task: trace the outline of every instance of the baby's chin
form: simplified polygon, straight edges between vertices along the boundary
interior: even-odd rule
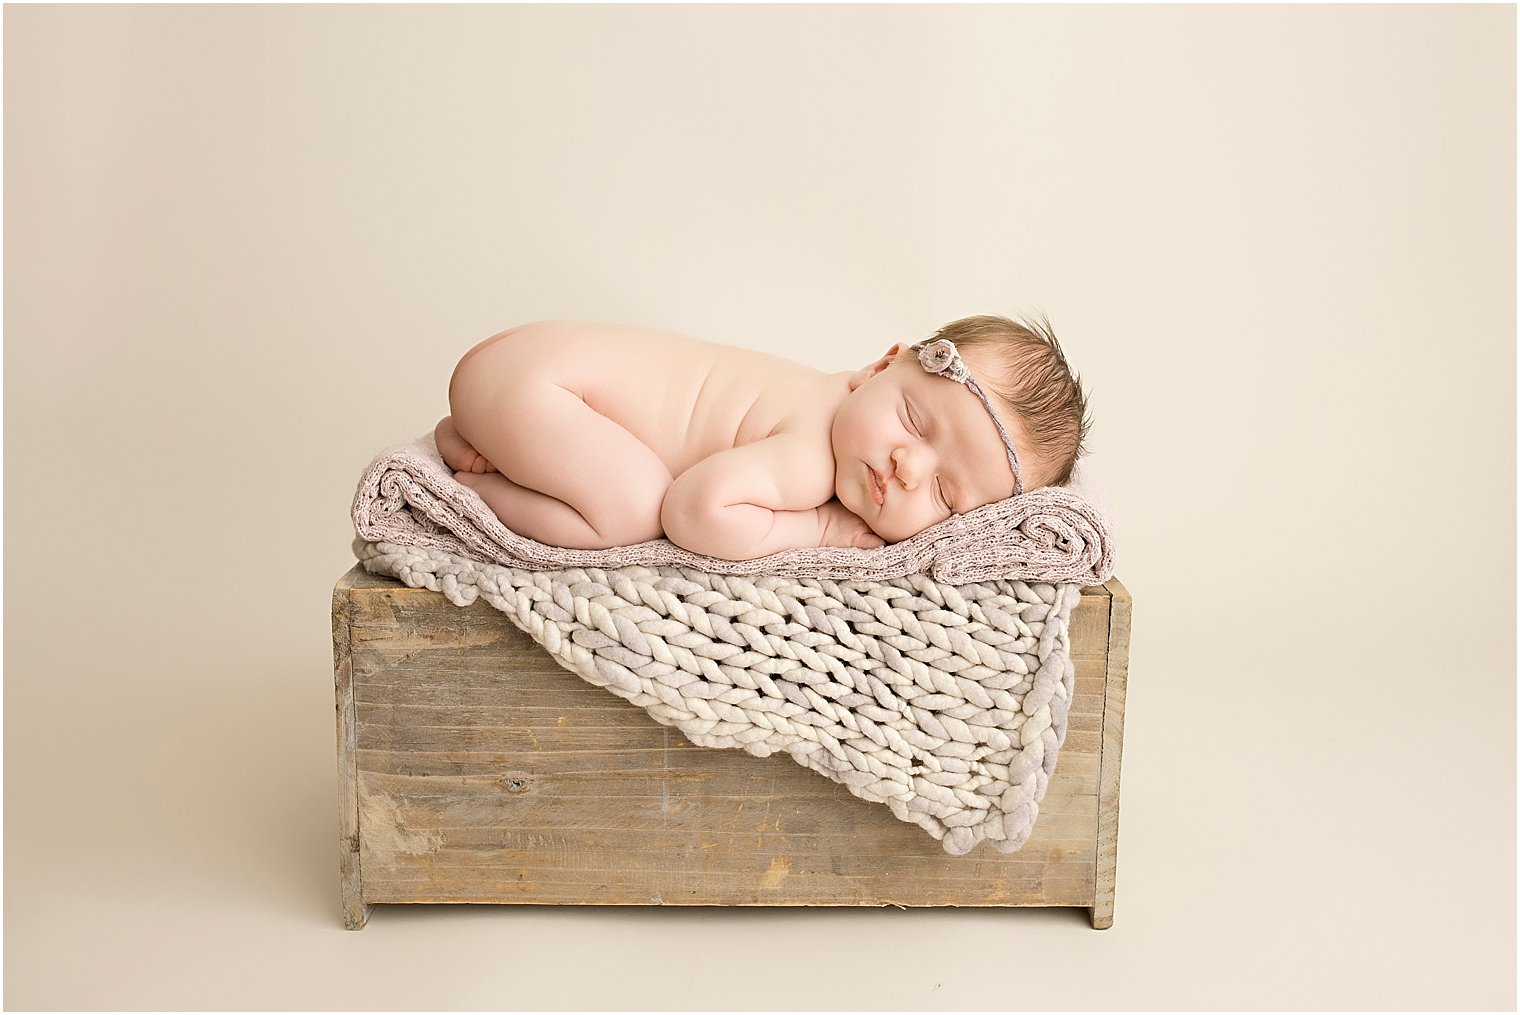
[[[862,511],[862,506],[854,502],[841,490],[836,487],[835,497],[845,509],[860,518],[872,532],[889,542],[895,541],[875,528]]]
[[[888,526],[882,526],[879,519],[874,523],[863,515],[852,506],[846,504],[847,508],[858,515],[869,529],[889,544],[899,542],[917,533],[909,533],[905,534]]]
[[[855,503],[842,491],[836,488],[835,496],[846,509],[860,518],[870,530],[889,544],[899,542],[917,534],[916,532],[904,533],[887,526],[883,527],[879,514],[874,524],[868,517],[865,509],[875,505],[862,505]]]
[[[909,539],[918,534],[922,530],[910,531],[903,531],[887,526],[882,526],[879,520],[876,524],[864,519],[868,528],[883,539],[889,544],[900,542]]]

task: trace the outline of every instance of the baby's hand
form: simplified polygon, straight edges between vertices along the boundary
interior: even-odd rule
[[[861,518],[848,510],[835,498],[816,509],[823,524],[823,531],[819,545],[826,547],[848,547],[872,549],[886,545],[885,540],[872,531]]]

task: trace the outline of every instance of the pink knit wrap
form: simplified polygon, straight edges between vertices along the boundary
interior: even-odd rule
[[[872,581],[923,573],[944,584],[960,585],[1000,578],[1090,586],[1102,583],[1113,574],[1113,523],[1103,495],[1082,470],[1067,487],[1039,489],[955,516],[904,541],[873,549],[820,547],[789,550],[746,561],[729,561],[693,553],[665,539],[605,550],[572,549],[545,545],[509,530],[473,490],[457,482],[439,454],[430,433],[413,442],[385,448],[363,472],[351,509],[358,543],[379,542],[433,548],[477,560],[546,572],[574,567],[677,566],[714,574],[788,576]]]

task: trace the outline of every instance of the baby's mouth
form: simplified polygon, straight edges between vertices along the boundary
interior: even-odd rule
[[[867,464],[867,469],[870,481],[871,496],[873,501],[878,508],[884,505],[884,488],[878,475],[872,467]]]

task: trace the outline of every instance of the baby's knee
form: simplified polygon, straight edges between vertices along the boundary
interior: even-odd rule
[[[546,404],[557,389],[552,383],[538,377],[476,376],[465,374],[450,397],[452,427],[470,447],[510,475],[518,462],[529,462],[545,452],[543,433],[556,431],[555,416]]]

